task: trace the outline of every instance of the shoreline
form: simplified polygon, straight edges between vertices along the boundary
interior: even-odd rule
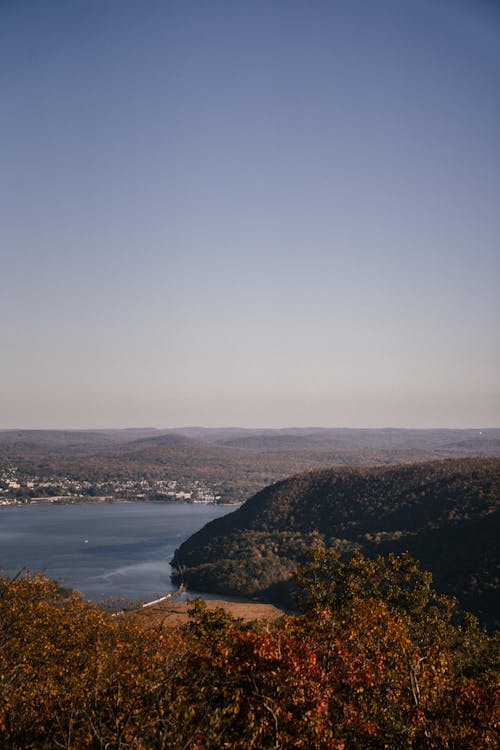
[[[142,604],[137,607],[134,607],[130,609],[124,609],[111,613],[111,617],[115,617],[121,615],[137,613],[147,608],[164,603],[169,602],[179,597],[184,592],[185,588],[182,583],[178,588],[178,589],[162,597]]]
[[[109,496],[98,496],[94,497],[76,496],[52,496],[48,497],[38,497],[27,500],[8,499],[0,500],[0,508],[5,507],[16,507],[54,505],[75,505],[90,504],[94,505],[107,503],[112,504],[121,504],[134,503],[160,505],[173,505],[182,504],[227,507],[234,508],[241,505],[245,501],[225,502],[198,500],[159,500],[124,498],[120,498]]]

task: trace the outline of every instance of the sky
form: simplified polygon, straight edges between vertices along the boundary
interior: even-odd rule
[[[95,428],[157,426],[500,427],[500,4],[481,0],[35,0],[0,0],[0,428]]]

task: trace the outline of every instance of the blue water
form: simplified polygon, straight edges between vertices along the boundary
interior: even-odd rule
[[[211,520],[232,511],[233,507],[182,503],[168,504],[132,503],[12,506],[0,508],[0,572],[12,576],[25,568],[34,573],[42,571],[62,584],[80,591],[87,598],[96,601],[124,599],[148,601],[175,590],[170,580],[171,570],[169,563],[175,550],[184,540]]]

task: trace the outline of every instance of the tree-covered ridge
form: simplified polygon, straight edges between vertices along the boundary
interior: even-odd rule
[[[0,746],[6,750],[31,750],[61,748],[68,750],[221,750],[262,750],[269,748],[316,750],[473,750],[497,747],[500,720],[498,703],[499,665],[498,639],[489,636],[467,615],[456,621],[454,601],[434,591],[430,574],[422,571],[414,560],[404,555],[370,560],[357,553],[344,563],[335,550],[314,548],[296,574],[301,613],[272,622],[243,623],[218,610],[210,613],[201,601],[194,603],[190,624],[173,630],[148,630],[135,618],[113,617],[73,595],[66,599],[49,579],[24,577],[15,581],[0,578]]]
[[[500,554],[498,548],[500,505],[500,461],[496,459],[466,459],[369,469],[330,469],[301,474],[266,488],[247,501],[239,510],[210,523],[181,546],[176,559],[183,567],[187,583],[198,589],[276,597],[283,594],[281,586],[311,543],[319,543],[345,551],[358,546],[369,554],[407,551],[423,559],[442,590],[456,595],[492,625],[498,620],[498,593],[500,589]]]

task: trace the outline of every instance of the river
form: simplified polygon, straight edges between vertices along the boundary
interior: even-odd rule
[[[236,506],[183,503],[147,503],[136,502],[47,505],[8,506],[0,509],[0,572],[11,576],[26,568],[33,573],[41,571],[64,585],[78,590],[87,598],[97,602],[106,600],[147,601],[175,590],[170,579],[171,569],[169,563],[175,550],[184,540],[211,520],[234,510]]]

